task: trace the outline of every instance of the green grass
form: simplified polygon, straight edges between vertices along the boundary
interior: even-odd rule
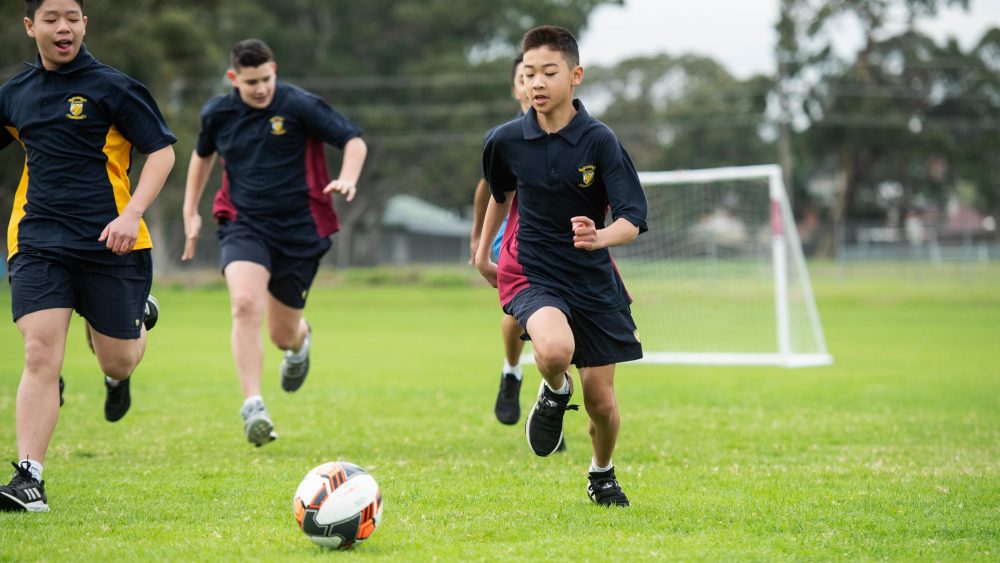
[[[258,450],[243,442],[238,411],[241,400],[229,353],[227,297],[219,286],[186,290],[166,283],[156,290],[164,312],[133,382],[133,409],[121,423],[107,424],[102,417],[103,388],[93,357],[85,349],[79,319],[74,320],[66,363],[67,397],[45,466],[51,513],[0,515],[0,560],[436,560],[539,560],[620,561],[655,559],[708,560],[996,560],[1000,555],[1000,371],[996,346],[1000,325],[1000,271],[986,268],[975,277],[935,275],[912,277],[841,275],[833,265],[820,268],[814,282],[834,366],[801,370],[621,365],[616,382],[624,421],[615,459],[620,480],[634,505],[626,510],[605,510],[591,505],[585,496],[585,471],[590,458],[584,413],[567,414],[568,453],[544,459],[531,455],[520,427],[501,426],[492,415],[500,356],[497,301],[487,288],[456,283],[454,274],[436,273],[427,284],[360,286],[363,275],[320,286],[310,297],[309,317],[315,329],[312,375],[303,390],[291,396],[280,391],[276,375],[279,354],[269,349],[264,393],[281,438]],[[382,525],[369,542],[350,552],[325,553],[301,535],[291,515],[291,495],[308,468],[337,458],[367,467],[382,486],[385,507]],[[0,327],[0,459],[14,459],[14,399],[22,365],[21,341],[12,322]],[[530,367],[521,405],[526,406],[538,379]],[[0,289],[0,310],[9,311],[9,293]]]

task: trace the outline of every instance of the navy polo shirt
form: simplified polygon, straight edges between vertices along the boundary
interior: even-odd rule
[[[484,175],[496,200],[503,204],[509,192],[515,192],[504,239],[498,275],[501,302],[505,306],[520,291],[530,286],[546,287],[562,296],[572,307],[590,311],[618,311],[631,302],[607,249],[589,251],[573,247],[572,216],[589,216],[599,230],[604,227],[609,208],[614,221],[622,217],[646,232],[647,203],[633,163],[614,133],[604,124],[590,116],[580,100],[573,100],[577,113],[566,127],[549,135],[539,127],[534,107],[521,117],[496,128],[484,143]]]
[[[323,142],[342,149],[348,141],[361,135],[361,130],[317,96],[302,89],[279,81],[271,105],[262,109],[252,108],[243,102],[237,90],[210,100],[203,108],[196,148],[198,156],[207,157],[218,151],[224,163],[223,185],[216,197],[213,213],[219,221],[239,221],[290,254],[313,253],[317,244],[329,244],[327,237],[339,228],[330,195],[321,192],[331,179],[323,153]]]
[[[131,188],[128,175],[133,147],[143,154],[149,154],[176,142],[150,93],[141,83],[94,59],[84,45],[72,61],[53,71],[45,70],[40,59],[0,87],[0,149],[17,140],[26,152],[25,168],[16,192],[8,233],[8,259],[22,250],[38,248],[107,249],[98,239],[105,227],[118,216],[131,199]],[[145,223],[141,222],[135,249],[151,248],[152,244]]]

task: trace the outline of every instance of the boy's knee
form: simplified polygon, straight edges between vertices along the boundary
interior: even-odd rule
[[[252,294],[246,293],[234,293],[231,297],[231,309],[233,318],[243,319],[260,317],[263,312],[263,304],[259,302]]]
[[[134,371],[140,359],[137,353],[123,352],[108,356],[99,357],[98,359],[101,371],[107,376],[116,380],[123,380],[128,378]]]
[[[616,400],[613,393],[596,397],[590,396],[586,396],[584,401],[586,410],[590,418],[598,422],[610,420],[614,414],[617,408]]]
[[[571,343],[550,341],[540,345],[536,342],[534,350],[536,363],[543,372],[551,371],[559,369],[567,369],[572,359],[574,350]]]
[[[54,344],[50,344],[41,339],[30,339],[25,342],[25,353],[24,357],[25,365],[25,370],[30,373],[43,373],[53,369],[57,369],[62,360],[63,354],[62,350],[56,351],[59,353],[54,353]]]

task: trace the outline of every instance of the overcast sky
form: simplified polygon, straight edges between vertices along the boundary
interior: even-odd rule
[[[712,56],[738,77],[744,78],[756,73],[772,73],[774,69],[773,51],[776,40],[774,27],[778,17],[778,0],[625,0],[625,6],[601,6],[592,13],[587,28],[580,38],[581,59],[584,65],[609,65],[627,57],[637,55],[695,53]],[[919,27],[939,40],[947,36],[956,36],[964,48],[972,46],[989,27],[1000,26],[1000,0],[971,0],[969,13],[956,9],[945,10],[935,20],[925,20]],[[838,51],[844,53],[854,51],[860,43],[859,28],[847,20],[838,24]]]

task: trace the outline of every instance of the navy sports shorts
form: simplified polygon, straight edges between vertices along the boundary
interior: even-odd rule
[[[517,293],[504,309],[506,313],[512,315],[525,330],[525,334],[522,338],[530,340],[526,327],[528,319],[541,308],[549,306],[557,308],[566,315],[575,340],[575,350],[571,362],[579,368],[596,367],[639,359],[643,356],[636,326],[628,306],[618,311],[606,312],[595,312],[572,308],[565,300],[552,290],[538,287],[529,287]]]
[[[10,261],[9,278],[11,286],[13,320],[17,321],[22,316],[47,309],[62,308],[73,308],[100,334],[119,339],[136,339],[140,337],[145,305],[152,283],[152,262],[150,250],[146,249],[133,251],[121,257],[107,250],[37,249],[21,251]]]
[[[225,221],[220,224],[219,232],[220,246],[220,264],[223,274],[227,265],[235,261],[247,261],[262,265],[269,271],[268,292],[280,302],[295,309],[303,309],[312,283],[317,273],[321,259],[330,247],[329,239],[324,239],[317,244],[313,254],[305,256],[290,256],[275,244],[239,222]]]

